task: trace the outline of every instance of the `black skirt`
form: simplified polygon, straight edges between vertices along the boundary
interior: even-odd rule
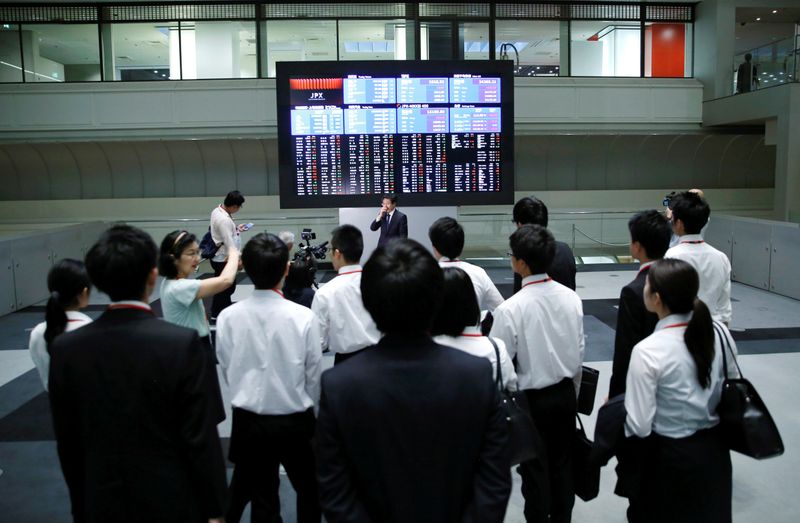
[[[697,432],[689,437],[676,439],[662,436],[654,433],[645,440],[639,440],[637,455],[641,481],[639,489],[631,495],[631,506],[627,514],[631,522],[731,523],[732,470],[729,451],[722,441],[719,428],[715,427]]]

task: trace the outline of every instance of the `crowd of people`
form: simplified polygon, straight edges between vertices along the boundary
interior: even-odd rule
[[[576,263],[571,250],[548,230],[547,206],[534,196],[521,199],[514,207],[508,255],[517,280],[513,295],[505,300],[484,269],[460,259],[466,241],[463,227],[452,217],[439,218],[428,230],[433,253],[412,239],[386,239],[362,265],[364,242],[359,228],[344,224],[333,230],[329,248],[336,277],[311,294],[296,291],[292,301],[283,292],[294,267],[302,289],[313,260],[290,258],[292,236],[259,233],[241,246],[241,231],[231,217],[244,205],[244,196],[233,190],[212,214],[209,235],[218,248],[211,259],[214,277],[192,278],[201,260],[201,246],[191,232],[173,231],[157,247],[148,234],[128,225],[108,228],[82,261],[62,260],[49,273],[46,320],[31,332],[30,350],[50,399],[59,457],[76,521],[238,522],[249,503],[253,522],[280,521],[279,470],[282,465],[297,495],[297,521],[432,521],[503,521],[512,486],[507,423],[500,390],[522,391],[542,443],[543,459],[518,465],[528,522],[570,522],[575,498],[572,445],[585,349],[582,302],[575,290]],[[670,219],[656,209],[635,214],[629,221],[631,255],[641,263],[637,277],[621,290],[609,398],[625,396],[616,493],[628,497],[630,522],[731,522],[731,461],[718,432],[722,343],[714,334],[715,325],[736,350],[726,326],[731,321],[729,261],[701,237],[711,211],[702,195],[687,190],[672,197]],[[232,425],[228,458],[235,466],[229,487],[217,425],[226,416],[216,366],[230,392]],[[385,232],[408,221],[389,196],[371,228]],[[92,286],[107,294],[112,302],[94,323],[84,313]],[[256,288],[250,297],[231,304],[237,273],[242,267]],[[163,321],[154,315],[148,301],[160,273]],[[217,335],[213,341],[202,299],[211,297]],[[334,367],[322,373],[323,350],[334,353]]]

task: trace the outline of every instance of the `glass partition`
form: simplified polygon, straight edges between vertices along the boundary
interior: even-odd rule
[[[0,27],[0,83],[19,82],[23,81],[19,27],[17,24],[2,24]]]
[[[677,23],[647,23],[644,32],[645,44],[645,77],[680,78],[692,76],[692,25]]]
[[[571,21],[571,75],[576,76],[635,77],[640,77],[640,53],[641,32],[639,22],[605,21]]]
[[[515,72],[516,76],[558,76],[561,72],[561,21],[499,20],[495,22],[496,42],[496,56],[501,59],[506,57],[517,61],[517,68]]]
[[[338,22],[338,45],[339,49],[338,60],[405,60],[407,49],[407,36],[405,20],[343,20]]]
[[[738,94],[798,81],[798,63],[800,52],[800,45],[795,37],[790,37],[762,46],[740,54],[734,57],[733,72],[733,93]],[[748,64],[747,55],[751,57]]]
[[[22,46],[26,82],[64,82],[97,81],[101,80],[98,28],[97,24],[23,24],[21,28]]]
[[[264,22],[262,38],[265,43],[266,66],[264,70],[264,76],[275,77],[275,62],[283,61],[337,60],[337,34],[336,21],[330,20],[269,20]]]

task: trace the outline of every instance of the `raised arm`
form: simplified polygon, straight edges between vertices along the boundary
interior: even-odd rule
[[[200,299],[212,296],[221,292],[230,287],[234,283],[238,269],[240,254],[237,248],[231,244],[228,249],[228,258],[225,266],[219,276],[209,278],[202,280],[196,297]]]

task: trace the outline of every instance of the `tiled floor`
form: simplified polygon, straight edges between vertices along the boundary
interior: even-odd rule
[[[734,479],[734,522],[794,523],[800,513],[800,499],[794,491],[800,462],[796,449],[800,439],[800,417],[796,416],[797,378],[800,373],[800,302],[734,283],[732,291],[734,315],[733,325],[740,352],[743,372],[756,386],[770,409],[781,431],[787,450],[783,457],[759,462],[739,455],[733,455]],[[50,422],[47,398],[26,349],[29,330],[43,318],[43,307],[35,307],[0,318],[0,513],[3,521],[60,523],[70,521],[67,492],[58,465]],[[597,403],[603,400],[610,375],[617,298],[621,287],[633,278],[635,271],[608,271],[578,272],[578,292],[585,304],[586,361],[601,372]],[[615,477],[612,463],[602,471],[600,496],[589,503],[576,500],[573,522],[617,523],[625,521],[625,500],[612,494]],[[524,522],[518,478],[515,473],[515,484],[506,518],[507,522]],[[284,521],[295,521],[294,494],[288,481],[282,481],[281,492]],[[489,273],[504,293],[510,292],[511,277],[505,269],[491,269]],[[100,314],[108,298],[95,292],[89,312],[93,316]],[[243,299],[252,292],[252,286],[246,278],[238,285],[234,300]],[[218,427],[225,444],[230,434],[230,417]],[[585,419],[587,431],[593,431],[594,415]],[[318,281],[327,282],[333,274],[320,272]],[[326,356],[323,361],[326,368],[332,365],[332,357]],[[223,393],[228,400],[226,387],[222,381]],[[151,298],[158,309],[157,295]]]

